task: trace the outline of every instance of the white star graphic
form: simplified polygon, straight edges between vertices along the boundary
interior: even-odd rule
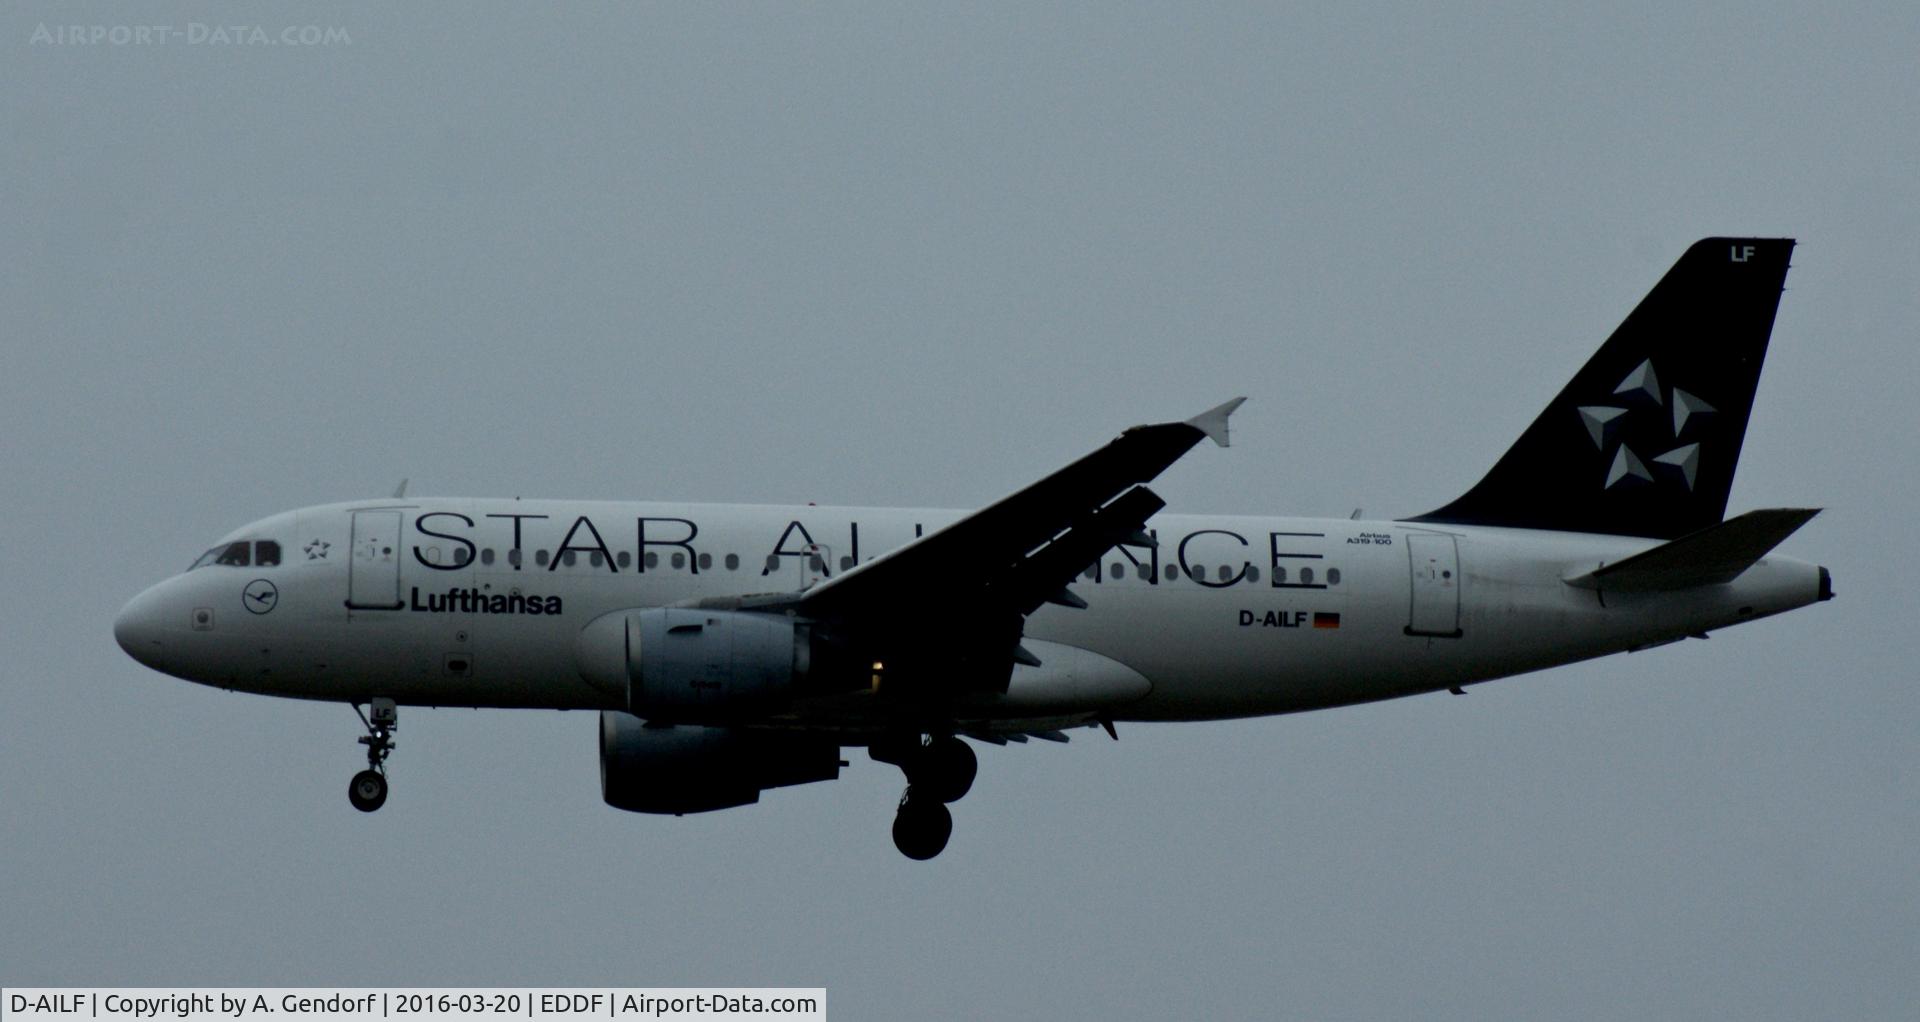
[[[1679,437],[1691,415],[1716,412],[1718,410],[1703,400],[1677,387],[1673,391],[1673,420],[1675,438]]]
[[[1653,477],[1644,464],[1627,446],[1623,445],[1617,449],[1616,455],[1609,470],[1604,488],[1610,489],[1624,481],[1653,482]]]
[[[1626,377],[1614,391],[1615,395],[1626,394],[1646,397],[1657,405],[1662,403],[1660,388],[1654,368],[1649,359],[1644,361]]]

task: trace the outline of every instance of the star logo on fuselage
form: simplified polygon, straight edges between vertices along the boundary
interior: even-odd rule
[[[330,547],[329,543],[319,539],[315,539],[304,546],[304,550],[309,560],[324,560],[327,556],[327,552]]]

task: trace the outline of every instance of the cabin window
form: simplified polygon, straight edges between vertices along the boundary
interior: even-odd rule
[[[563,562],[565,566],[572,567],[576,565],[577,561],[577,552],[572,550],[566,550],[563,556]]]
[[[1179,570],[1177,565],[1169,564],[1163,568],[1163,576],[1166,581],[1174,581],[1178,579],[1179,575]]]
[[[696,559],[696,564],[700,570],[709,570],[712,565],[712,555],[709,553],[701,553]]]
[[[456,567],[463,567],[467,565],[471,559],[472,555],[464,546],[454,549],[452,557],[453,562]]]
[[[1259,568],[1249,565],[1246,570],[1246,577],[1249,582],[1258,582],[1260,578],[1260,573]]]
[[[682,569],[685,565],[686,561],[684,553],[679,552],[674,552],[670,558],[671,567],[676,570]]]
[[[598,568],[604,566],[604,557],[600,551],[596,550],[589,552],[589,562],[591,567]]]
[[[649,551],[644,554],[643,561],[645,569],[653,569],[658,567],[659,559],[657,552]]]
[[[1218,570],[1218,581],[1227,582],[1232,579],[1233,573],[1229,565],[1221,565]]]
[[[481,549],[480,560],[483,565],[491,565],[495,563],[495,553],[494,549],[489,547]]]
[[[738,570],[740,560],[737,554],[729,553],[724,557],[724,564],[727,570],[732,571]]]
[[[540,567],[547,567],[549,560],[549,555],[546,550],[543,549],[536,551],[535,560],[536,565]]]
[[[1303,567],[1300,571],[1300,582],[1304,585],[1309,585],[1313,583],[1314,579],[1314,570],[1310,567]]]
[[[1115,580],[1121,580],[1127,577],[1123,563],[1115,562],[1110,567],[1109,573]]]
[[[1329,585],[1338,585],[1341,580],[1341,571],[1337,568],[1329,568],[1326,573],[1326,580]]]
[[[509,565],[515,569],[519,569],[522,565],[523,560],[522,553],[519,549],[512,549],[507,554],[507,558]]]
[[[620,568],[624,569],[630,567],[632,558],[630,552],[622,550],[617,555],[617,563]]]
[[[779,570],[779,556],[774,554],[769,554],[766,560],[766,572],[773,572]]]

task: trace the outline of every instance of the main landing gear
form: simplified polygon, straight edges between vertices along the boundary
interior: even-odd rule
[[[356,774],[350,783],[348,795],[353,806],[363,812],[372,812],[383,806],[388,794],[388,783],[383,764],[394,747],[391,734],[397,729],[397,708],[393,699],[375,698],[370,701],[371,716],[361,711],[358,703],[352,705],[370,734],[357,740],[367,747],[368,768]]]
[[[905,856],[917,860],[932,859],[944,849],[952,833],[952,818],[947,804],[958,800],[969,791],[977,773],[977,759],[971,747],[953,735],[914,736],[874,743],[868,752],[872,758],[901,767],[908,782],[899,804],[892,830],[895,844]]]

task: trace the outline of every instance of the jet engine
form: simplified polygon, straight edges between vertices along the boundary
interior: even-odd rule
[[[802,734],[734,728],[648,724],[627,713],[602,710],[600,742],[602,793],[606,804],[628,811],[677,815],[718,810],[757,802],[762,789],[835,779],[840,767],[839,747],[833,740]]]
[[[812,628],[785,616],[721,610],[657,608],[609,613],[587,624],[578,638],[575,651],[578,670],[589,683],[610,694],[624,694],[627,709],[650,720],[698,723],[726,723],[783,709],[797,693],[827,690],[827,673],[816,669]]]

